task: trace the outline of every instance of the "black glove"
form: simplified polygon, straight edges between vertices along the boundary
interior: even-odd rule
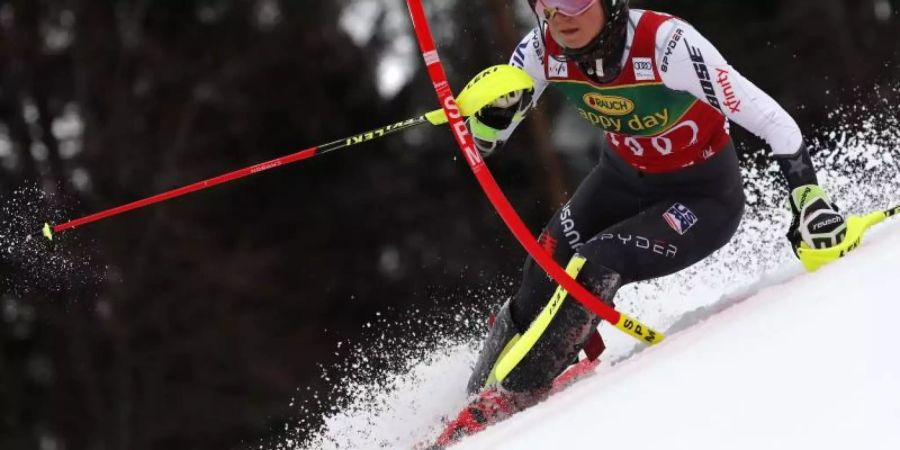
[[[837,206],[831,202],[825,192],[818,185],[811,184],[794,188],[789,197],[793,218],[787,236],[795,253],[799,256],[798,250],[803,243],[812,248],[827,248],[835,246],[842,242],[846,234],[847,229],[845,217],[839,212]]]
[[[523,115],[530,109],[533,95],[533,89],[526,90],[517,90],[498,98],[491,103],[475,113],[475,117],[483,124],[494,129],[499,131],[507,129],[511,125],[517,113]]]
[[[502,144],[499,139],[499,134],[510,127],[514,120],[521,120],[531,108],[533,95],[533,89],[515,91],[500,97],[474,114],[468,121],[469,127],[479,151],[486,156],[492,153],[496,148]]]

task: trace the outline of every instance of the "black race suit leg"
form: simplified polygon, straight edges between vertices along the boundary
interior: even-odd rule
[[[668,174],[645,174],[634,169],[609,150],[604,151],[601,162],[582,183],[570,202],[555,214],[541,236],[541,243],[563,268],[576,252],[588,260],[577,279],[611,305],[616,292],[623,284],[656,278],[677,272],[698,262],[726,244],[736,231],[741,219],[745,202],[737,156],[731,144],[708,161]],[[545,389],[576,357],[601,319],[569,297],[534,347],[500,384],[507,390],[513,392],[529,392]],[[469,384],[471,392],[481,389],[500,351],[512,335],[524,332],[546,305],[556,288],[556,283],[529,257],[524,267],[523,280],[519,290],[498,316],[498,321],[507,320],[505,324],[492,330]]]

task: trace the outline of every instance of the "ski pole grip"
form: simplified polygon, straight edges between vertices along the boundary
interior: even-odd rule
[[[623,332],[649,345],[656,345],[664,340],[664,335],[645,324],[623,313],[620,313],[620,321],[614,326]]]

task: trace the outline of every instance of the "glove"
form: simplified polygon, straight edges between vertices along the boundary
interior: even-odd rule
[[[532,106],[533,89],[514,91],[498,98],[491,103],[475,113],[469,120],[469,127],[475,140],[476,145],[481,153],[485,156],[489,155],[500,145],[499,134],[510,127],[514,121],[522,120]]]
[[[829,199],[825,192],[817,184],[809,184],[795,188],[791,193],[789,199],[793,217],[787,236],[795,253],[799,257],[799,249],[804,245],[810,248],[819,249],[833,247],[840,244],[845,238],[847,231],[846,219]]]

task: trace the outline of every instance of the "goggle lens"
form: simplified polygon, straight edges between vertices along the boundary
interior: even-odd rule
[[[538,0],[536,3],[536,9],[538,13],[542,13],[548,20],[558,12],[571,17],[578,16],[585,12],[599,0]]]

